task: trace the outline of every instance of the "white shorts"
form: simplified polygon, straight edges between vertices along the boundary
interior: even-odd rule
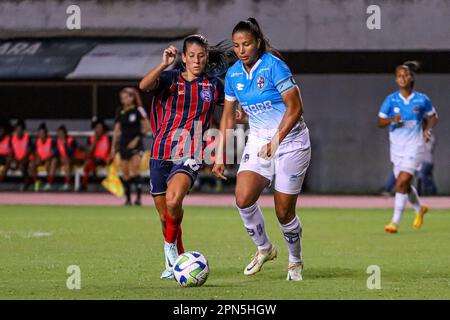
[[[238,172],[247,171],[253,171],[268,179],[271,184],[275,176],[275,190],[287,194],[299,194],[301,190],[305,175],[310,162],[311,154],[311,149],[308,130],[304,130],[295,141],[283,142],[279,147],[272,159],[268,160],[258,157],[258,153],[263,145],[267,144],[269,141],[250,136],[244,150]]]
[[[401,171],[410,173],[413,177],[419,169],[421,165],[424,154],[424,145],[407,145],[405,146],[391,146],[390,152],[391,154],[391,161],[393,164],[393,171],[396,179]]]

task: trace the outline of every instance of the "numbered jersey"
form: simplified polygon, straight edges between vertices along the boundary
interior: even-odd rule
[[[269,53],[264,53],[249,72],[246,71],[241,61],[237,61],[227,72],[225,82],[225,98],[229,101],[238,101],[249,117],[250,134],[266,140],[272,139],[286,111],[286,106],[282,99],[282,94],[296,86],[294,79],[287,65],[281,60]],[[303,131],[307,129],[302,117],[283,141],[284,142],[294,140]]]
[[[435,114],[435,110],[431,103],[431,101],[425,94],[415,91],[414,90],[408,98],[402,96],[399,91],[397,91],[387,96],[380,109],[378,116],[381,118],[391,118],[400,113],[402,121],[399,123],[391,123],[389,127],[389,135],[391,145],[403,146],[408,145],[415,145],[419,146],[423,144],[422,120],[425,114],[429,116]]]

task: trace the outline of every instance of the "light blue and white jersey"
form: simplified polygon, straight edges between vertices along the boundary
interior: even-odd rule
[[[293,78],[289,67],[281,60],[267,52],[262,55],[249,72],[245,70],[242,61],[238,61],[228,69],[225,80],[225,99],[229,101],[238,101],[249,117],[250,135],[269,140],[274,136],[283,117],[286,111],[286,106],[283,101],[281,95],[285,92],[297,86]],[[307,128],[302,117],[283,141],[283,143],[294,140]]]
[[[430,116],[436,113],[431,101],[425,94],[415,91],[414,90],[408,98],[403,97],[399,90],[387,96],[380,109],[378,116],[381,118],[391,118],[400,113],[402,119],[401,123],[391,123],[389,127],[389,135],[391,146],[409,146],[413,145],[420,146],[424,144],[422,126],[422,122],[424,115]]]

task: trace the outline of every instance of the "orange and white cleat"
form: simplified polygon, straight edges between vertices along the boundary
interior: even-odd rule
[[[415,218],[413,224],[413,228],[417,230],[418,228],[419,230],[423,223],[423,219],[424,215],[428,212],[428,206],[424,205],[421,206],[421,211],[419,212],[416,211]]]
[[[394,223],[393,222],[389,223],[386,227],[385,225],[384,229],[386,232],[391,233],[393,234],[398,232],[398,226]]]

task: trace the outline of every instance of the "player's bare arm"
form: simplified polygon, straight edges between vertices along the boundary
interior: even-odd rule
[[[222,117],[220,123],[220,128],[221,134],[219,140],[217,151],[216,161],[214,165],[212,170],[213,174],[220,178],[225,180],[227,179],[224,175],[224,171],[225,167],[224,162],[224,154],[226,143],[226,133],[228,129],[233,129],[236,124],[236,102],[232,102],[227,100],[225,100],[223,112]]]
[[[271,158],[280,144],[300,119],[302,115],[303,111],[303,106],[300,92],[299,88],[296,86],[282,94],[282,98],[286,106],[286,111],[279,125],[278,129],[271,142],[262,147],[259,153],[259,156],[267,160]]]
[[[163,51],[163,57],[161,63],[146,75],[141,81],[139,85],[139,89],[146,91],[155,89],[157,85],[158,76],[167,68],[174,63],[177,55],[178,50],[174,46],[170,46]]]
[[[397,123],[401,122],[401,116],[402,115],[398,114],[391,118],[384,118],[378,117],[378,127],[383,128],[384,128],[392,123]]]

